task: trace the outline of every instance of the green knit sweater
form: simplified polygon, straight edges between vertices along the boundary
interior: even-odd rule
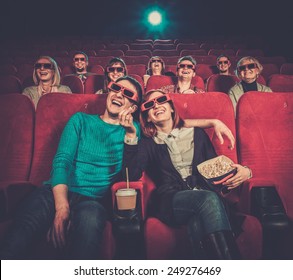
[[[49,184],[53,187],[59,184],[66,184],[70,191],[92,197],[101,197],[106,193],[109,188],[115,181],[122,167],[122,163],[124,143],[125,130],[122,126],[110,124],[105,122],[97,115],[91,115],[79,112],[73,115],[68,122],[63,131],[59,144],[57,152],[53,161],[53,165],[51,175],[51,179],[45,184]],[[140,134],[139,123],[135,123],[139,135]]]

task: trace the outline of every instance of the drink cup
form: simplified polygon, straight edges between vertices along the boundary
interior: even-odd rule
[[[120,189],[116,191],[117,206],[118,210],[128,210],[135,209],[136,205],[136,199],[137,193],[135,189],[129,188],[123,188],[125,189]]]

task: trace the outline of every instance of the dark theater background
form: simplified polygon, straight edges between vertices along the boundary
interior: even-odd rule
[[[0,22],[1,38],[2,43],[8,40],[24,40],[28,44],[37,38],[41,40],[45,38],[50,38],[58,44],[58,40],[67,36],[92,36],[96,39],[108,38],[117,39],[133,38],[172,39],[180,38],[207,39],[234,38],[243,39],[247,37],[253,38],[247,42],[253,47],[262,47],[268,55],[283,55],[292,61],[292,45],[290,37],[292,37],[292,17],[290,13],[289,1],[254,1],[250,0],[242,1],[233,0],[213,1],[209,0],[153,1],[118,0],[101,1],[95,0],[72,1],[66,0],[38,1],[34,0],[30,1],[11,0],[2,2]],[[164,11],[167,24],[162,32],[151,31],[144,23],[145,12],[155,6]]]

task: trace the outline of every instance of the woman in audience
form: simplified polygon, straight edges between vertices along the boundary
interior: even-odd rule
[[[269,92],[273,92],[270,88],[264,85],[257,82],[257,79],[261,73],[263,69],[263,67],[260,63],[255,57],[247,56],[242,58],[238,61],[236,70],[235,71],[236,76],[238,76],[241,81],[235,85],[230,89],[228,93],[234,107],[235,112],[236,110],[236,106],[239,99],[245,92],[252,91]]]
[[[110,82],[116,82],[117,79],[124,76],[128,75],[126,64],[123,59],[119,58],[120,57],[116,57],[111,59],[105,68],[104,75],[104,88],[99,90],[94,94],[97,94],[108,93],[108,86]]]
[[[171,226],[187,225],[194,248],[195,258],[227,259],[239,259],[240,255],[237,248],[225,208],[219,196],[214,192],[207,189],[205,184],[197,169],[197,165],[206,160],[216,157],[214,148],[208,136],[202,128],[196,128],[184,127],[184,122],[179,116],[169,95],[159,90],[151,90],[146,95],[146,100],[141,106],[140,120],[142,131],[146,137],[141,139],[137,145],[136,131],[131,118],[120,116],[123,124],[127,129],[124,152],[124,168],[128,167],[130,180],[138,180],[141,176],[143,171],[147,170],[157,186],[153,197],[154,215]],[[238,164],[232,166],[238,170],[235,175],[223,183],[229,190],[237,187],[251,177],[251,169]],[[201,246],[206,250],[200,250]]]
[[[33,80],[36,86],[31,86],[24,89],[22,93],[30,98],[33,102],[36,108],[38,103],[38,102],[43,95],[54,92],[71,93],[71,89],[67,86],[60,84],[60,73],[56,61],[52,58],[48,56],[40,56],[34,65],[33,76]]]
[[[146,73],[143,78],[144,78],[144,81],[145,87],[150,76],[155,75],[164,75],[165,73],[165,64],[162,58],[158,56],[155,56],[151,57],[148,63],[148,65]]]

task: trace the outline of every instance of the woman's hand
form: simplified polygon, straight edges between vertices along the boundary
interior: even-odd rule
[[[133,118],[132,114],[133,112],[133,108],[131,107],[129,108],[124,110],[119,113],[119,121],[120,125],[124,127],[126,131],[126,137],[131,138],[135,138],[136,136],[136,129],[133,123]]]
[[[229,149],[233,149],[235,145],[235,139],[230,129],[221,121],[217,119],[185,119],[184,122],[184,127],[192,127],[209,128],[213,127],[215,131],[216,135],[220,141],[221,145],[222,144],[224,143],[223,134],[227,137],[230,142]]]
[[[223,183],[223,185],[227,186],[229,190],[237,187],[245,181],[250,178],[251,178],[251,170],[247,167],[245,167],[239,164],[234,164],[231,166],[237,168],[237,173],[232,177]]]
[[[213,125],[216,134],[218,138],[219,139],[221,144],[225,143],[224,142],[223,135],[224,135],[229,139],[230,143],[229,149],[233,149],[235,145],[235,139],[231,131],[222,121],[218,120],[214,120],[214,127]]]

